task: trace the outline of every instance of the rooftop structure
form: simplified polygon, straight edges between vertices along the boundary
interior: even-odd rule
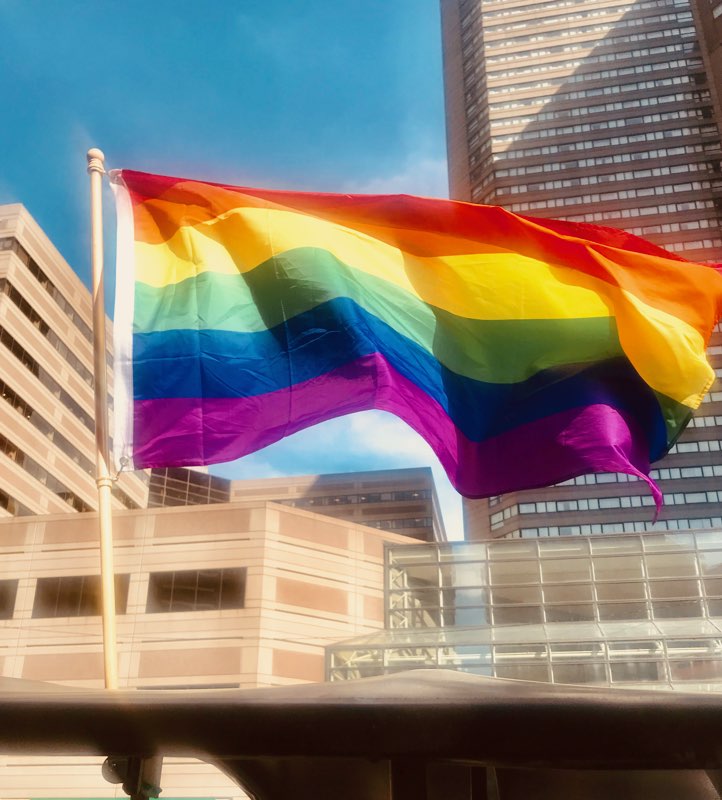
[[[431,468],[413,468],[285,477],[251,480],[230,480],[181,468],[154,469],[151,473],[149,507],[235,501],[268,500],[289,506],[311,510],[319,514],[360,524],[425,541],[446,541],[446,535]]]
[[[663,534],[627,535],[407,546],[389,545],[386,563],[386,630],[327,648],[327,675],[332,680],[344,680],[421,667],[441,667],[486,676],[548,682],[722,692],[722,530]]]

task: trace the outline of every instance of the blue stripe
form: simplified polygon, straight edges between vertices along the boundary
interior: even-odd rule
[[[136,400],[182,397],[243,397],[263,395],[320,376],[359,357],[380,352],[391,366],[440,404],[468,438],[477,442],[526,423],[558,412],[601,402],[633,415],[645,433],[653,460],[665,452],[667,446],[664,422],[655,395],[623,356],[589,364],[572,364],[540,371],[526,381],[510,384],[482,382],[452,373],[422,348],[346,298],[337,298],[296,316],[268,331],[246,333],[210,330],[181,330],[134,334],[133,379]]]

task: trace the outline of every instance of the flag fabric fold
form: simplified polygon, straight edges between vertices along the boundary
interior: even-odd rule
[[[242,188],[122,170],[111,174],[118,208],[118,256],[115,322],[115,453],[136,468],[213,464],[238,458],[323,420],[365,409],[381,409],[399,416],[430,444],[455,487],[466,497],[482,497],[559,482],[589,472],[626,472],[647,481],[659,503],[660,493],[648,477],[650,465],[671,448],[716,376],[705,358],[705,346],[722,309],[722,274],[709,266],[693,263],[616,229],[518,216],[497,207],[415,197],[314,194]]]

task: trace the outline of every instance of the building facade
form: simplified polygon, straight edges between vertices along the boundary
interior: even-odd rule
[[[386,630],[327,648],[327,674],[330,680],[345,680],[416,668],[447,668],[484,676],[547,682],[689,691],[722,692],[722,531],[689,531],[670,534],[653,533],[514,541],[460,542],[412,547],[389,545],[386,566]]]
[[[500,204],[518,213],[619,226],[697,261],[718,259],[721,247],[722,184],[720,134],[713,95],[719,78],[706,70],[716,50],[710,35],[703,38],[688,0],[442,0],[451,194],[458,199]],[[713,19],[713,2],[698,0],[700,16]]]
[[[271,501],[294,507],[307,509],[323,515],[364,525],[425,541],[446,541],[446,535],[431,468],[410,468],[248,480],[230,480],[183,468],[152,469],[149,484],[149,507],[185,505],[234,501]]]
[[[722,262],[722,147],[721,143],[722,15],[715,0],[441,0],[450,187],[452,198],[501,205],[517,213],[620,227],[690,259],[705,262]],[[652,499],[643,485],[625,475],[590,475],[553,488],[464,503],[467,538],[481,539],[722,526],[722,508],[719,479],[722,474],[722,393],[716,384],[685,434],[653,473],[665,495],[666,507],[655,526]],[[708,353],[718,375],[722,375],[722,334],[716,329]]]
[[[0,471],[0,516],[19,516],[93,510],[96,506],[92,333],[92,310],[90,293],[21,205],[0,206],[0,349],[3,367],[0,371]],[[147,492],[143,473],[121,475],[113,490],[114,508],[144,508]]]
[[[383,585],[384,544],[409,543],[400,536],[278,504],[258,501],[238,503],[117,512],[114,517],[117,620],[120,688],[143,690],[156,689],[252,688],[324,680],[324,654],[327,644],[382,628],[384,616]],[[102,631],[99,598],[99,561],[96,514],[62,514],[0,520],[0,676],[100,688],[103,684]],[[0,754],[0,798],[122,797],[121,788],[105,783],[99,770],[102,759],[34,758]],[[212,767],[189,759],[170,759],[164,768],[163,797],[240,798],[240,790]]]

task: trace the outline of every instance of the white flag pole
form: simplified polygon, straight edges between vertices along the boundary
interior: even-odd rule
[[[88,170],[90,177],[92,280],[93,284],[93,328],[96,459],[96,483],[98,491],[98,503],[101,567],[103,644],[105,685],[107,689],[118,689],[118,675],[116,633],[111,501],[112,480],[109,467],[108,408],[107,398],[106,325],[104,287],[103,221],[102,216],[102,178],[105,173],[104,164],[104,155],[101,150],[94,148],[87,152]]]

